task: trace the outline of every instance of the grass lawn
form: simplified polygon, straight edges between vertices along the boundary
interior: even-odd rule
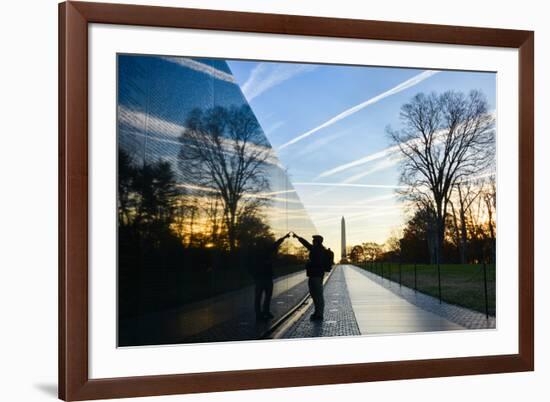
[[[480,312],[485,313],[485,297],[484,272],[482,264],[441,264],[441,296],[442,300],[452,304],[463,306]],[[437,265],[416,264],[416,274],[415,276],[415,264],[381,263],[362,265],[362,268],[408,287],[438,298],[439,296]],[[495,286],[496,273],[494,264],[487,264],[486,268],[487,274],[487,288],[488,310],[490,315],[495,315],[495,303],[496,299]]]

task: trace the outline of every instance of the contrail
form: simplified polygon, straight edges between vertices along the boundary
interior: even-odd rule
[[[271,193],[260,193],[256,194],[248,193],[243,194],[243,198],[264,199],[282,202],[286,202],[303,205],[300,200],[276,197],[272,195],[281,194],[285,192],[273,192]],[[192,190],[197,190],[210,193],[219,193],[219,189],[211,187],[196,185],[185,183],[180,183],[175,186],[179,188],[184,188]]]
[[[235,84],[236,82],[233,76],[228,73],[215,68],[207,64],[202,63],[189,58],[179,57],[173,57],[167,56],[162,58],[163,60],[206,74],[220,80]]]
[[[242,91],[248,101],[253,101],[252,100],[266,91],[279,84],[290,79],[299,74],[306,72],[313,71],[317,66],[307,64],[277,63],[262,62],[264,63],[258,63],[251,72],[249,77],[242,87]]]
[[[331,135],[326,135],[321,137],[301,148],[297,152],[293,152],[292,155],[295,158],[301,157],[312,153],[332,142],[342,137],[343,136],[353,132],[353,128],[342,130],[338,131]]]
[[[182,143],[178,140],[185,132],[185,126],[171,122],[159,117],[139,111],[134,111],[120,105],[118,116],[118,123],[129,128],[126,134],[129,134],[146,137],[154,141],[168,143],[180,146]],[[265,152],[267,158],[265,162],[282,168],[282,166],[273,149],[268,146],[249,143],[247,146],[246,152],[252,153]],[[234,144],[231,140],[224,137],[221,140],[223,147],[228,153],[234,153]],[[154,134],[164,137],[173,137],[174,141],[167,138],[159,138],[149,135]]]
[[[400,151],[400,145],[394,145],[380,151],[341,165],[323,172],[318,175],[315,179],[329,176],[349,169],[355,167],[380,159],[387,158],[393,162],[393,164],[397,163],[403,158],[400,156],[396,156]],[[438,144],[442,139],[444,134],[444,130],[439,130],[434,137]],[[423,141],[418,138],[414,138],[404,143],[407,144],[421,143]]]
[[[283,149],[310,136],[311,135],[324,128],[334,124],[339,121],[387,97],[398,93],[416,85],[428,78],[438,73],[438,71],[427,70],[394,87],[387,91],[386,91],[355,106],[346,110],[330,119],[318,126],[300,135],[280,146],[279,150]]]
[[[389,158],[388,162],[379,162],[382,164],[386,164],[386,168],[390,166],[390,160],[391,164],[395,164],[402,160],[404,156],[399,156],[400,149],[400,145],[393,145],[382,150],[347,163],[338,166],[320,173],[314,180],[329,176],[379,159]],[[434,143],[437,144],[443,142],[448,131],[441,129],[434,134]],[[382,167],[365,172],[363,175],[359,174],[345,181],[345,182],[352,181],[365,176],[373,172],[382,168]],[[422,139],[418,138],[414,138],[402,144],[411,145],[422,145]],[[495,112],[493,111],[487,114],[494,118]]]
[[[357,181],[373,173],[383,170],[387,169],[397,164],[402,159],[398,158],[391,158],[387,159],[383,159],[370,169],[364,171],[350,177],[342,181],[344,183],[352,183]]]
[[[156,116],[136,110],[132,110],[124,106],[118,106],[118,123],[140,131],[143,131],[159,133],[166,136],[177,138],[184,131],[185,127],[179,124],[168,121]]]
[[[340,165],[332,169],[320,173],[317,177],[318,178],[326,177],[349,169],[369,162],[388,157],[393,154],[399,151],[399,146],[392,146],[382,150],[353,161],[345,164]]]
[[[319,182],[296,182],[292,184],[295,186],[317,186],[340,187],[346,187],[369,188],[406,188],[406,186],[391,185],[375,184],[370,184],[348,183],[341,183]]]

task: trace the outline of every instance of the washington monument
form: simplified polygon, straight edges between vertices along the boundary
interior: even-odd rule
[[[347,260],[346,245],[346,234],[345,219],[342,215],[341,222],[341,262],[346,262]]]

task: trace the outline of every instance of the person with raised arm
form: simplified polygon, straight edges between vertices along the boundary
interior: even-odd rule
[[[290,232],[273,243],[258,246],[256,252],[256,257],[254,263],[254,269],[253,273],[255,285],[254,300],[255,313],[257,320],[267,320],[274,317],[270,310],[273,288],[273,279],[274,275],[273,268],[273,260],[280,246],[284,240],[290,237]]]
[[[306,272],[308,279],[308,288],[314,304],[315,311],[309,318],[314,321],[318,321],[323,320],[324,309],[323,281],[325,272],[329,271],[333,264],[333,253],[323,246],[323,237],[319,235],[312,236],[312,244],[295,233],[293,233],[293,237],[297,239],[309,252],[309,259],[306,265]]]

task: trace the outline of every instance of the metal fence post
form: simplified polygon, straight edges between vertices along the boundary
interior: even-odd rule
[[[417,290],[417,265],[415,262],[414,267],[414,289],[416,293]]]
[[[400,261],[398,266],[399,272],[399,284],[401,288],[402,285],[402,268],[401,263]]]
[[[483,264],[484,284],[485,307],[486,317],[487,320],[489,317],[489,313],[488,308],[489,310],[488,303],[488,295],[487,276],[487,269],[485,261]]]
[[[437,262],[438,278],[438,287],[439,299],[440,305],[442,301],[441,288],[441,269],[439,261]]]

